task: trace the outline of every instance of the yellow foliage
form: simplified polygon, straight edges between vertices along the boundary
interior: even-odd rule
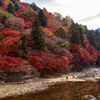
[[[47,31],[47,36],[49,37],[53,36],[53,33],[51,31]]]
[[[3,0],[3,3],[4,7],[8,8],[7,7],[7,6],[10,2],[13,6],[13,4],[11,0]]]
[[[53,32],[49,30],[47,29],[49,28],[42,28],[44,32],[46,37],[48,37],[48,38],[53,36]]]
[[[67,20],[67,24],[69,29],[70,27],[72,24],[73,23],[69,20]]]
[[[85,27],[83,26],[79,26],[83,29],[83,33],[85,31]]]
[[[63,42],[60,46],[69,48],[69,43],[70,42],[67,41]]]

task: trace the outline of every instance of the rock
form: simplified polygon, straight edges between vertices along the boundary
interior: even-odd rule
[[[98,100],[92,95],[84,95],[82,98],[84,99],[93,100]]]
[[[0,81],[0,83],[4,84],[5,82],[4,81]]]
[[[40,76],[40,72],[38,72],[36,68],[32,68],[31,73],[31,75],[35,78],[39,78]]]
[[[5,77],[4,76],[0,76],[0,80],[3,81],[5,81]]]

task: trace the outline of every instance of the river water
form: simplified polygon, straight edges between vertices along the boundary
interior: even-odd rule
[[[1,100],[100,100],[100,68],[98,67],[90,67],[92,68],[85,69],[81,72],[71,72],[68,74],[65,75],[70,77],[67,78],[69,78],[68,81],[57,83],[53,84],[55,85],[50,85],[49,87],[44,90],[40,91],[38,91],[35,93],[26,93],[22,95],[9,97],[3,98],[0,99]],[[74,80],[86,80],[84,81],[72,81]],[[59,80],[55,78],[56,79],[51,79],[54,80]],[[71,78],[74,76],[74,79]],[[24,88],[25,87],[21,88],[24,89]]]

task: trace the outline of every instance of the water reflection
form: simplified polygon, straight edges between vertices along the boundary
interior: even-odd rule
[[[33,93],[26,94],[14,97],[9,97],[4,99],[0,99],[1,100],[90,100],[88,99],[93,97],[92,96],[98,99],[99,100],[100,100],[100,82],[95,82],[87,81],[85,82],[68,82],[57,84],[54,85],[49,87],[49,88],[43,91],[39,92],[33,94]]]

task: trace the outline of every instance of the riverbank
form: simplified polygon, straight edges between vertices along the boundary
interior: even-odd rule
[[[47,79],[39,78],[34,78],[19,82],[3,83],[0,85],[0,98],[3,98],[8,96],[12,96],[19,95],[27,93],[34,93],[38,91],[41,91],[47,89],[49,85],[52,85],[58,82],[62,82],[73,81],[73,82],[78,81],[87,81],[85,80],[98,81],[96,80],[100,78],[100,68],[88,68],[90,69],[85,69],[81,72],[72,72],[68,74],[64,75],[60,76],[62,77],[52,78]]]

